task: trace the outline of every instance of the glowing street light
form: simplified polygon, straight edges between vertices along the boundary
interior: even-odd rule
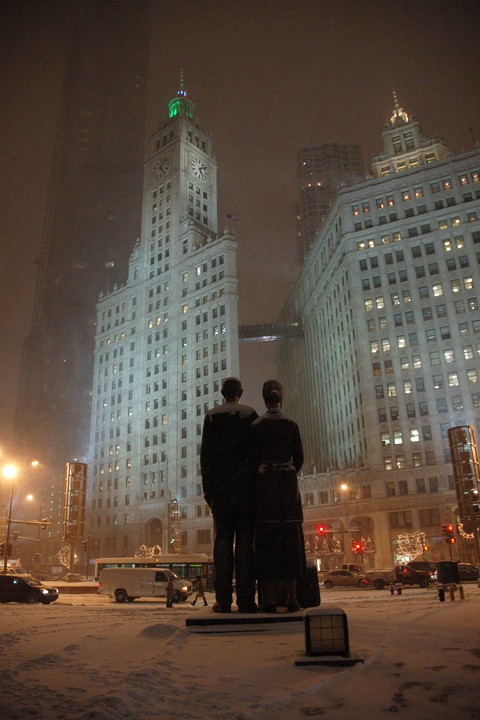
[[[13,495],[14,487],[14,479],[17,473],[17,469],[15,465],[10,464],[3,467],[3,474],[5,479],[9,480],[11,484],[10,488],[9,509],[7,523],[4,556],[4,565],[3,572],[6,573],[8,564],[8,551],[10,543],[10,534],[12,514]]]

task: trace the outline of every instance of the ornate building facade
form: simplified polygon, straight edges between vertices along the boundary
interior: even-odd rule
[[[373,179],[340,189],[307,257],[283,311],[283,321],[301,321],[303,339],[281,341],[278,355],[279,373],[287,388],[289,409],[300,423],[307,453],[303,483],[306,529],[311,549],[321,541],[330,563],[351,555],[350,539],[363,537],[369,566],[387,566],[406,558],[402,537],[416,535],[421,552],[436,560],[447,558],[448,549],[441,539],[441,523],[455,518],[456,499],[447,433],[450,426],[468,424],[480,432],[480,148],[452,157],[442,139],[424,140],[417,121],[402,110],[396,100],[393,115],[383,132],[384,153],[373,159]],[[460,532],[455,552],[468,560],[473,546]],[[337,537],[337,559],[325,541]],[[319,523],[327,527],[326,538],[318,539]]]
[[[181,81],[179,92],[168,104],[168,117],[150,139],[144,174],[141,236],[131,256],[126,284],[101,297],[98,304],[91,431],[91,449],[88,512],[91,555],[130,555],[142,544],[161,546],[165,552],[210,552],[212,541],[212,521],[203,498],[199,468],[199,455],[204,412],[222,399],[220,393],[222,378],[239,373],[237,304],[236,241],[227,229],[220,235],[217,229],[217,167],[210,138],[196,117],[194,107]]]

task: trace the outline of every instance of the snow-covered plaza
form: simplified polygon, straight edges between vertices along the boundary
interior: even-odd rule
[[[297,720],[313,717],[341,720],[376,720],[394,715],[411,720],[454,718],[477,720],[480,716],[480,590],[475,583],[465,586],[465,598],[440,602],[435,589],[406,588],[400,597],[385,590],[322,590],[322,607],[341,607],[347,615],[351,650],[361,655],[365,662],[350,667],[296,666],[295,654],[305,650],[304,622],[238,627],[222,633],[186,626],[186,619],[210,613],[211,609],[184,603],[168,610],[164,601],[148,600],[122,605],[95,595],[62,595],[52,606],[3,604],[0,611],[0,714],[7,720],[41,719],[150,720]]]

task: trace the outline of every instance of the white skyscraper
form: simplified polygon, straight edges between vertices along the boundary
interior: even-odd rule
[[[456,495],[447,433],[450,426],[469,424],[480,433],[480,252],[480,148],[452,156],[440,138],[423,139],[418,122],[400,108],[396,99],[392,118],[383,131],[384,152],[373,159],[373,179],[340,189],[303,265],[284,310],[284,320],[300,322],[304,338],[282,340],[278,358],[279,374],[285,385],[286,407],[300,423],[305,452],[304,481],[305,532],[311,548],[319,544],[314,535],[319,524],[338,534],[346,551],[351,536],[368,538],[368,563],[384,567],[407,558],[398,536],[415,533],[426,540],[433,560],[445,559],[447,548],[442,541],[441,522],[456,519]],[[470,559],[471,540],[462,536],[458,552]]]
[[[151,138],[145,165],[141,236],[132,252],[126,284],[103,296],[98,303],[92,410],[90,474],[87,506],[91,555],[131,555],[140,544],[159,545],[166,551],[210,552],[211,548],[211,518],[203,498],[199,468],[199,452],[204,412],[220,400],[221,379],[239,373],[238,346],[236,242],[229,230],[217,235],[217,167],[209,138],[194,115],[194,106],[181,82],[177,96],[169,102],[167,118]]]

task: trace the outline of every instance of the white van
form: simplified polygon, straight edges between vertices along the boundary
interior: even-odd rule
[[[141,597],[150,597],[155,598],[166,597],[166,588],[169,578],[173,577],[174,593],[174,602],[179,602],[187,599],[192,592],[192,584],[179,578],[170,569],[146,568],[106,568],[100,573],[98,594],[113,596],[118,603],[130,602]]]

